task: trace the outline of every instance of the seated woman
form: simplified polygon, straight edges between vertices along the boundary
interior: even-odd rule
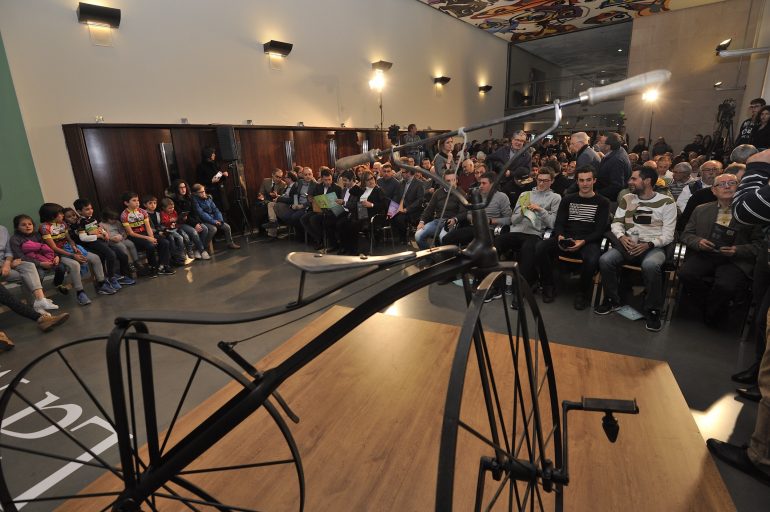
[[[389,201],[382,193],[376,182],[374,175],[368,171],[361,173],[361,184],[350,188],[349,200],[345,207],[348,211],[347,217],[338,221],[336,227],[336,234],[341,248],[339,253],[353,255],[358,253],[358,234],[364,229],[370,225],[371,220],[375,215],[386,212]]]
[[[198,216],[195,207],[191,189],[185,180],[177,179],[172,184],[169,196],[175,203],[175,208],[178,214],[177,224],[179,229],[183,231],[188,236],[194,247],[194,258],[206,260],[211,259],[206,249],[210,240],[214,236],[209,237],[208,229]]]

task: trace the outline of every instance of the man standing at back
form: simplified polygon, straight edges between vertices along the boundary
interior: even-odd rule
[[[515,153],[521,150],[527,140],[527,134],[522,130],[516,130],[511,137],[511,145],[502,147],[488,156],[485,161],[488,169],[497,173],[506,173],[506,177],[510,177],[512,171],[524,167],[531,171],[531,156],[528,150],[519,155],[509,166],[505,165]]]
[[[742,144],[749,144],[751,139],[752,132],[755,126],[759,123],[759,119],[758,115],[761,108],[766,105],[766,101],[762,98],[756,98],[751,101],[748,109],[750,117],[742,122],[738,131],[739,134],[735,142],[735,146]]]
[[[623,140],[619,134],[615,133],[607,133],[605,144],[609,152],[605,154],[597,170],[597,183],[595,188],[596,192],[606,197],[611,201],[615,201],[619,192],[625,187],[626,183],[631,175],[631,164],[627,153],[622,146]]]
[[[569,148],[570,152],[574,155],[576,162],[575,168],[579,169],[589,165],[596,169],[599,167],[601,161],[599,157],[589,144],[590,140],[589,136],[584,132],[578,132],[571,135],[570,139]]]

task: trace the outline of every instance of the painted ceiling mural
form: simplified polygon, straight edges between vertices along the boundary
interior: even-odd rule
[[[670,10],[677,0],[474,0],[418,0],[443,12],[511,42],[521,42],[630,20],[636,17],[649,15]]]

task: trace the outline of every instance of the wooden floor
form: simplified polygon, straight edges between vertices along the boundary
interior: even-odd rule
[[[376,315],[288,381],[280,390],[302,421],[291,428],[302,454],[307,484],[306,511],[425,511],[433,509],[440,430],[449,370],[459,327],[381,315]],[[560,399],[578,400],[583,396],[636,398],[642,414],[618,417],[622,427],[618,441],[611,445],[602,431],[600,413],[570,413],[570,483],[565,492],[566,511],[729,511],[735,509],[667,364],[662,362],[551,344]],[[226,503],[264,510],[297,510],[297,485],[291,466],[283,465],[231,473],[193,475],[189,478]],[[200,468],[284,458],[288,454],[275,428],[268,425],[264,412],[256,414],[191,467]],[[321,331],[346,312],[344,308],[333,308],[258,364],[263,369],[279,362],[311,336]],[[236,389],[230,385],[185,416],[179,434],[193,427]],[[83,492],[95,492],[114,487],[115,480],[105,476]],[[456,501],[472,496],[476,476],[455,494]],[[176,503],[158,502],[158,510],[190,510]],[[469,461],[469,474],[474,475],[478,458],[472,455],[458,458]],[[71,501],[59,509],[84,511],[82,502]],[[464,504],[456,510],[470,509]]]

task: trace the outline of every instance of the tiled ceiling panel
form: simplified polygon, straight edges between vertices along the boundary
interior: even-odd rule
[[[512,0],[418,0],[436,9],[506,40],[515,43],[583,30],[631,20],[636,17],[651,15],[662,12],[715,2],[720,0]]]

